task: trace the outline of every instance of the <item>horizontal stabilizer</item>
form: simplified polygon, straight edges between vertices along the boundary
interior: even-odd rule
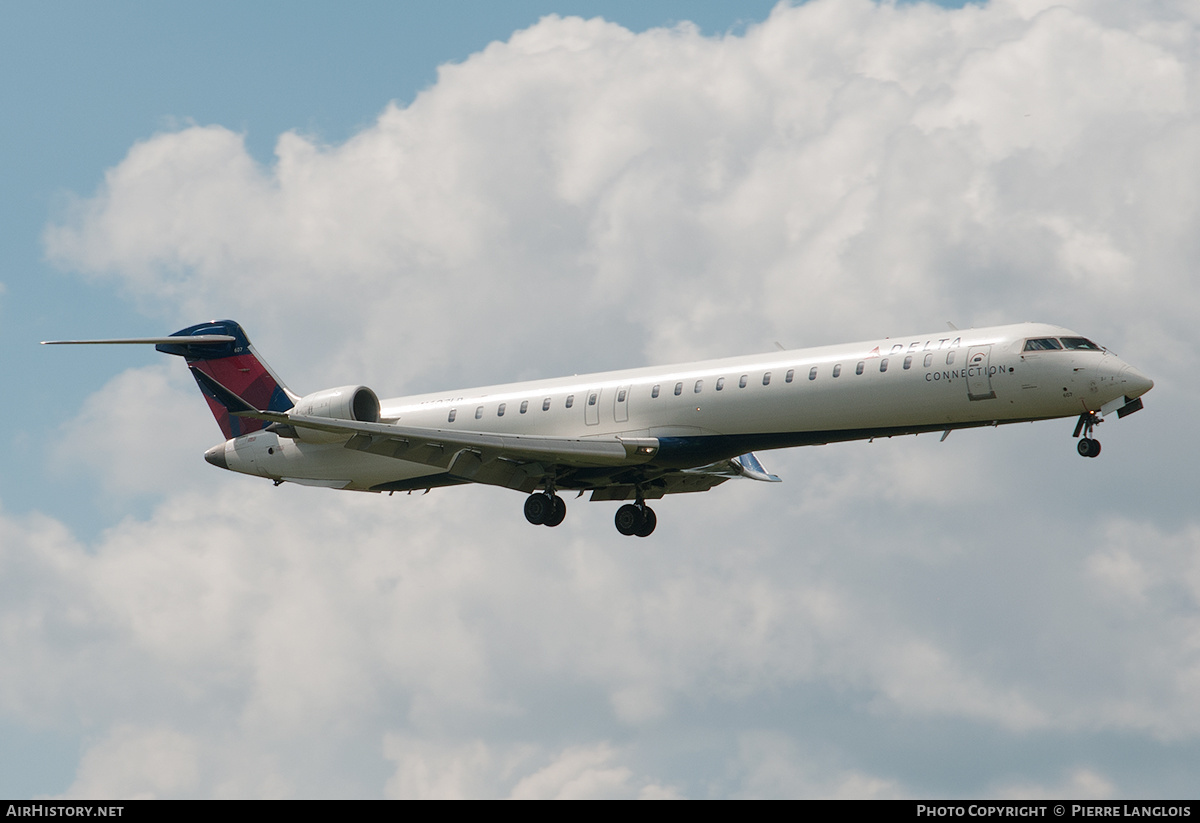
[[[178,344],[182,341],[177,337],[124,338],[116,339],[75,340],[63,340],[41,341],[41,345],[71,345],[146,344],[159,345]],[[190,344],[216,344],[234,342],[236,338],[229,335],[213,334],[211,335],[195,335],[188,338],[186,342]]]

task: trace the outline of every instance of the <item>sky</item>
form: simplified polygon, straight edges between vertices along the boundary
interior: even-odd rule
[[[7,388],[0,515],[0,797],[799,797],[1194,798],[1200,753],[1200,482],[1177,428],[1200,403],[1191,367],[1200,337],[1200,11],[1193,2],[999,0],[970,5],[815,0],[806,4],[597,2],[356,5],[353,15],[326,3],[6,3],[0,6],[0,377]],[[611,524],[616,504],[572,500],[565,524],[552,530],[527,525],[519,493],[477,486],[390,497],[271,484],[215,469],[202,456],[221,435],[182,364],[146,349],[38,347],[40,339],[158,335],[223,316],[236,319],[293,391],[363,383],[385,396],[653,364],[1029,320],[1062,324],[1108,347],[1156,381],[1142,413],[1100,426],[1101,458],[1078,458],[1070,420],[758,454],[783,484],[732,481],[707,493],[663,499],[651,539],[621,538]]]

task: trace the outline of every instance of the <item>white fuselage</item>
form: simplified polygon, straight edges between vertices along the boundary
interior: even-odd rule
[[[384,422],[433,430],[590,438],[657,438],[661,445],[655,465],[683,469],[762,449],[1081,415],[1139,397],[1153,385],[1149,379],[1104,349],[1024,351],[1028,338],[1079,336],[1056,325],[1025,324],[890,338],[848,344],[451,391],[385,400],[380,403]],[[261,432],[228,441],[223,452],[228,469],[294,482],[363,490],[410,480],[414,488],[445,474],[439,467],[346,449],[341,443],[313,444]]]

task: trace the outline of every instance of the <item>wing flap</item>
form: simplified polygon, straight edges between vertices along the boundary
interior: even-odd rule
[[[660,499],[668,494],[690,493],[706,491],[727,481],[729,477],[712,474],[702,474],[677,471],[662,474],[649,483],[641,485],[642,499]],[[589,499],[593,501],[637,500],[639,486],[632,484],[608,484],[593,490]]]

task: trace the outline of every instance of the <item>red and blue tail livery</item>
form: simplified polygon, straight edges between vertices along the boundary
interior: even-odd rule
[[[230,319],[194,325],[170,335],[171,342],[157,342],[156,349],[161,352],[184,357],[227,440],[258,431],[270,424],[266,421],[232,416],[233,412],[241,411],[242,407],[233,407],[211,384],[212,380],[256,409],[283,413],[294,407],[295,400],[267,364],[260,359],[241,326]],[[209,377],[211,381],[203,380],[199,372]]]

